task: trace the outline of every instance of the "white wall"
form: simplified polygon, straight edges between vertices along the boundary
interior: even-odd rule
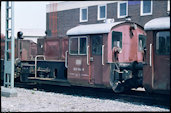
[[[96,5],[104,4],[117,2],[119,1],[63,1],[65,2],[59,1],[61,2],[52,2],[46,6],[46,12],[48,13],[49,12],[60,11],[72,9],[84,7]],[[57,4],[57,6],[53,7],[53,6]]]

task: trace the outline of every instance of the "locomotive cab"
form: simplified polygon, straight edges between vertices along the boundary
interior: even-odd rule
[[[76,26],[67,31],[67,35],[69,36],[69,49],[67,61],[68,73],[68,80],[71,84],[95,87],[104,87],[111,88],[117,93],[121,92],[142,86],[142,68],[143,64],[146,35],[142,27],[135,23],[128,21],[116,22],[112,22],[106,21],[106,23],[83,25]]]
[[[115,92],[120,92],[127,91],[133,88],[143,87],[142,86],[142,81],[143,77],[142,72],[143,66],[145,62],[144,61],[146,52],[145,47],[146,38],[146,34],[141,26],[135,23],[131,22],[126,22],[113,27],[112,27],[111,31],[110,31],[108,39],[109,43],[108,44],[108,62],[109,62],[111,66],[110,75],[110,84]],[[111,50],[112,48],[112,52]]]
[[[144,73],[143,84],[146,90],[150,92],[160,93],[169,94],[170,92],[170,17],[159,17],[161,18],[156,18],[151,20],[145,24],[144,29],[146,30],[147,36],[147,44],[146,42],[147,49],[146,60],[145,58],[146,65],[144,66],[143,73]]]

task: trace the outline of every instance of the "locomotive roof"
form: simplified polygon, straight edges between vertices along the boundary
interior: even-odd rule
[[[144,25],[144,29],[147,30],[157,30],[170,29],[170,17],[159,17],[161,18],[156,18],[151,20]]]
[[[77,35],[90,34],[94,34],[105,33],[109,33],[112,27],[116,26],[117,25],[126,22],[124,21],[121,22],[107,23],[91,24],[87,25],[80,25],[70,29],[67,31],[67,35]]]

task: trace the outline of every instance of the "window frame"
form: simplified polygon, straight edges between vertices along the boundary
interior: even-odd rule
[[[117,8],[117,14],[118,18],[124,18],[128,16],[128,1],[120,1],[119,3],[118,1]],[[120,16],[120,4],[123,4],[121,3],[126,3],[126,15],[122,16]]]
[[[163,53],[158,52],[157,47],[157,41],[160,41],[156,39],[160,38],[157,36],[158,33],[163,32],[169,32],[170,34],[170,31],[168,30],[162,30],[160,31],[156,31],[154,32],[155,42],[154,40],[155,46],[155,54],[158,55],[162,56],[169,55],[170,55],[171,51],[170,53],[165,53],[167,52]],[[164,41],[167,42],[167,41],[168,40]],[[159,47],[161,46],[159,45],[158,45]],[[166,37],[165,38],[166,40]],[[170,44],[170,41],[169,42]],[[159,44],[159,43],[158,42],[158,44]]]
[[[170,0],[168,0],[167,7],[167,11],[171,12],[170,11]]]
[[[88,20],[88,7],[82,7],[84,8],[80,8],[80,22],[87,22]],[[86,20],[82,20],[82,10],[85,9],[87,10],[87,19]]]
[[[112,45],[113,47],[113,32],[116,32],[121,33],[121,46],[120,44],[121,48],[120,54],[121,52],[122,54],[123,44],[123,33],[119,31],[112,31],[111,44],[111,49],[113,49]]]
[[[69,55],[87,55],[87,51],[88,41],[88,37],[86,36],[72,36],[74,37],[70,37],[69,40]],[[78,53],[76,54],[71,53],[70,50],[70,43],[71,39],[74,39],[72,38],[77,38],[78,40]],[[80,54],[80,38],[86,38],[86,50],[85,54]]]
[[[94,39],[94,37],[90,37],[92,38],[91,41],[91,49],[92,55],[102,55],[102,51],[99,52],[101,53],[93,53],[93,49],[92,51],[93,47],[93,43],[92,43]],[[103,35],[101,34],[96,34],[91,36],[100,36],[101,40],[101,48],[102,50],[103,40]]]
[[[144,37],[145,37],[145,44],[146,46],[147,36],[143,35],[144,34],[139,34],[138,37],[138,51],[141,52],[144,50],[140,50],[140,45],[139,47],[140,43],[139,45],[140,35]]]
[[[144,6],[143,8],[144,1],[145,1],[147,0],[143,0],[141,1],[140,12],[140,16],[143,16],[152,15],[153,11],[153,2],[154,1],[150,0],[151,2],[151,12],[147,13],[143,13],[143,10]]]
[[[107,5],[105,4],[101,5],[98,5],[97,11],[98,15],[97,13],[97,19],[100,20],[105,20],[107,17]],[[105,6],[105,17],[104,18],[100,18],[100,7],[103,7],[101,6]]]

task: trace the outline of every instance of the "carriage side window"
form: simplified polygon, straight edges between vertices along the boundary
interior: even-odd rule
[[[156,53],[162,55],[166,55],[170,54],[170,32],[168,31],[160,31],[162,32],[157,32],[156,37]]]
[[[146,36],[142,35],[139,35],[139,44],[138,42],[139,46],[138,44],[139,51],[143,51],[146,47]]]
[[[102,39],[102,35],[93,35],[91,36],[92,40],[91,44],[92,46],[92,54],[95,55],[101,55],[102,53],[102,43],[103,43]]]
[[[122,33],[121,32],[117,32],[113,31],[112,34],[112,48],[115,47],[120,47],[118,48],[122,49]]]
[[[72,55],[86,55],[87,40],[87,38],[85,37],[72,37],[74,38],[70,38],[69,43],[69,53]]]

